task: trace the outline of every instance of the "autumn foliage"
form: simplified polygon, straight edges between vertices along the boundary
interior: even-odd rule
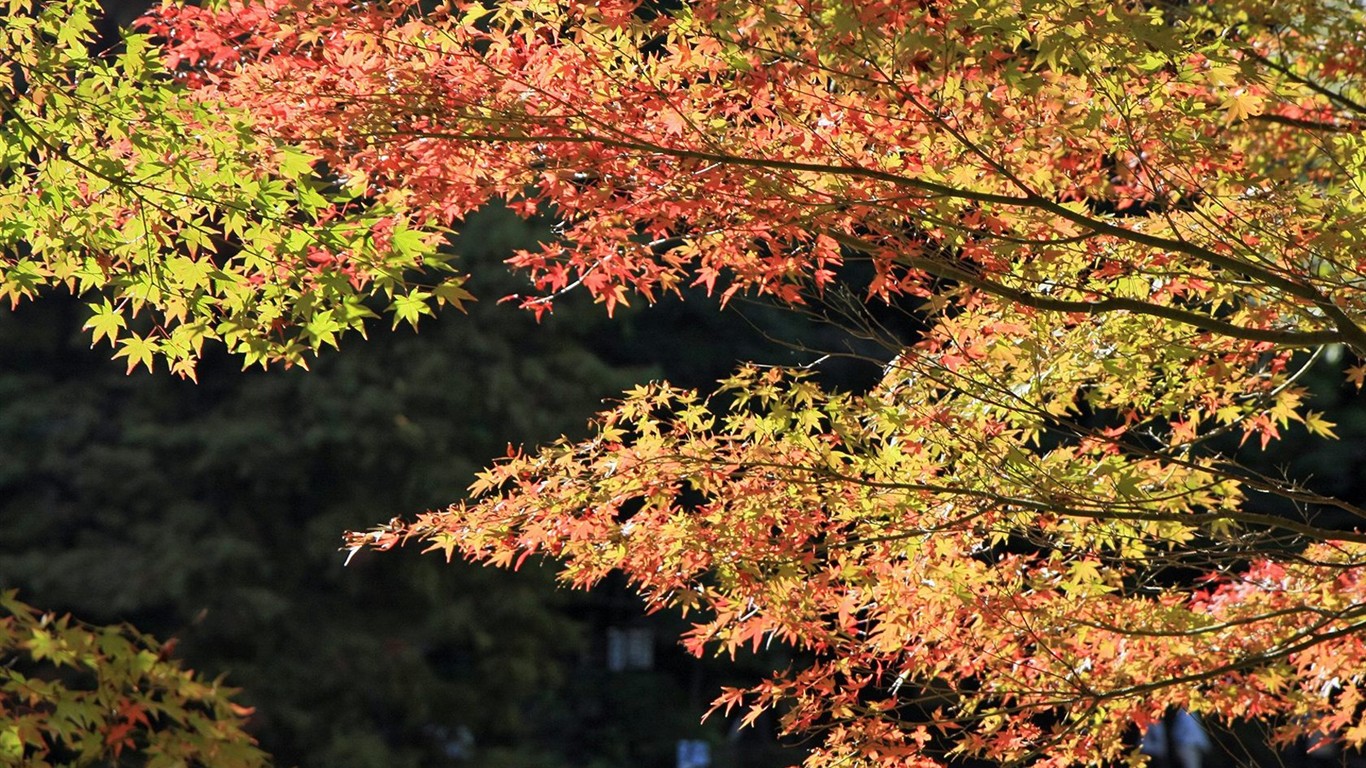
[[[751,690],[724,692],[719,709],[777,710],[788,732],[819,735],[810,765],[937,765],[957,757],[1095,765],[1129,754],[1123,733],[1175,704],[1220,719],[1258,718],[1363,743],[1363,532],[1321,522],[1325,509],[1354,521],[1364,510],[1241,466],[1237,458],[1294,428],[1331,438],[1333,426],[1305,406],[1297,375],[1315,359],[1366,355],[1363,218],[1366,213],[1362,10],[1339,2],[1114,3],[1055,0],[699,0],[687,4],[526,0],[420,9],[410,2],[264,2],[159,9],[144,24],[158,46],[157,115],[214,142],[172,160],[235,171],[178,206],[147,250],[117,250],[102,230],[4,256],[1,287],[19,297],[35,282],[101,290],[94,327],[135,364],[161,355],[185,373],[200,339],[221,338],[256,360],[299,361],[369,312],[363,298],[381,294],[398,322],[465,298],[459,276],[433,283],[413,270],[450,267],[432,250],[440,232],[491,201],[557,220],[559,239],[509,260],[531,280],[521,305],[542,313],[565,291],[586,291],[610,310],[692,286],[812,307],[848,290],[855,261],[872,266],[858,299],[914,312],[924,331],[899,339],[855,308],[849,322],[891,344],[880,382],[866,393],[831,392],[805,372],[744,368],[711,396],[652,383],[598,417],[590,439],[508,456],[478,477],[470,501],[350,536],[348,546],[388,548],[414,538],[432,549],[505,566],[547,554],[578,587],[621,570],[653,605],[697,618],[684,642],[697,653],[784,644],[798,650],[793,667]],[[138,179],[139,147],[107,129],[74,136],[76,150],[52,151],[5,184],[58,185],[84,172],[68,156],[109,158],[115,179]],[[77,217],[97,203],[126,228],[148,211],[150,194],[88,181],[57,209]],[[53,114],[55,96],[30,97],[28,123]],[[152,312],[153,325],[134,333],[134,309]],[[9,242],[39,243],[30,227]]]
[[[0,763],[34,767],[115,764],[135,753],[148,768],[196,765],[229,768],[257,768],[266,764],[265,756],[241,727],[250,710],[231,702],[232,689],[204,680],[165,657],[171,650],[126,627],[89,627],[65,616],[43,613],[19,601],[13,591],[0,593]]]

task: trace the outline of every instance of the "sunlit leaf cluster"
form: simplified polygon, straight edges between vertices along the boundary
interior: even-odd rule
[[[88,298],[92,314],[86,326],[95,342],[108,342],[131,369],[163,360],[177,375],[191,376],[204,343],[223,342],[249,364],[276,361],[298,363],[386,307],[399,319],[414,322],[437,302],[469,299],[435,247],[441,233],[413,228],[414,223],[327,168],[316,156],[255,129],[250,110],[190,97],[146,35],[126,34],[116,52],[97,50],[94,0],[35,4],[17,0],[0,21],[0,59],[6,62],[0,86],[5,110],[0,120],[0,297],[14,303],[59,286]],[[411,282],[411,270],[427,270],[425,287]]]
[[[13,591],[0,594],[0,763],[27,766],[85,766],[133,763],[151,768],[185,766],[252,768],[266,764],[265,757],[242,727],[249,710],[230,701],[232,690],[198,677],[165,657],[169,649],[126,627],[90,627],[63,616],[41,612],[19,601]]]

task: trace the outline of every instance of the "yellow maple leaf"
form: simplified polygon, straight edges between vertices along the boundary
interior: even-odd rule
[[[1232,123],[1247,119],[1248,117],[1262,114],[1264,107],[1264,99],[1259,95],[1247,92],[1243,89],[1239,89],[1225,99],[1221,106],[1226,111],[1225,122]]]

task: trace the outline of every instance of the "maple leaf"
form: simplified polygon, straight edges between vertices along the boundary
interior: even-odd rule
[[[1221,105],[1226,113],[1225,121],[1231,123],[1241,121],[1253,116],[1262,114],[1264,107],[1264,99],[1259,95],[1240,89],[1227,97]]]
[[[1366,364],[1360,364],[1349,367],[1346,372],[1346,379],[1360,390],[1366,381]]]
[[[107,300],[95,307],[95,315],[84,324],[82,328],[92,332],[92,346],[99,342],[101,338],[108,338],[111,344],[115,344],[118,340],[120,330],[127,327],[127,323],[124,317]]]

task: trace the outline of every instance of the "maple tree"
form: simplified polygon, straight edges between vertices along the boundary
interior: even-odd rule
[[[1316,359],[1366,355],[1361,255],[1366,169],[1363,9],[1331,0],[1111,4],[1073,0],[698,0],[687,5],[530,0],[421,9],[409,2],[266,2],[159,8],[117,63],[92,62],[51,28],[11,26],[9,40],[32,32],[57,40],[57,64],[30,52],[27,96],[6,109],[8,238],[0,285],[16,299],[58,282],[98,293],[92,327],[134,365],[160,356],[188,375],[200,342],[219,337],[253,361],[297,362],[370,314],[364,299],[387,295],[395,322],[414,321],[437,301],[466,299],[458,274],[426,284],[412,270],[453,269],[434,251],[441,231],[490,201],[557,218],[560,238],[510,260],[533,284],[519,303],[540,314],[566,290],[584,290],[612,309],[693,286],[813,307],[844,290],[854,261],[872,266],[862,301],[912,307],[924,330],[893,344],[880,381],[866,393],[833,392],[802,371],[744,368],[712,396],[652,383],[598,417],[592,438],[509,455],[477,479],[471,501],[350,536],[352,550],[418,539],[432,549],[505,566],[548,554],[579,587],[621,570],[652,604],[700,617],[684,642],[697,653],[784,643],[802,652],[793,667],[751,690],[723,693],[718,708],[778,709],[788,732],[821,734],[810,765],[936,765],[959,756],[1094,765],[1128,755],[1123,733],[1173,705],[1220,718],[1279,718],[1285,736],[1316,730],[1362,744],[1362,509],[1237,462],[1293,425],[1330,438],[1333,425],[1307,407],[1297,377]],[[136,114],[78,121],[104,99]],[[881,335],[877,320],[852,307],[864,332]],[[1366,365],[1346,369],[1359,387]]]
[[[13,591],[0,593],[0,759],[8,765],[39,766],[117,764],[121,755],[137,753],[147,766],[211,765],[226,768],[255,768],[267,763],[241,725],[250,711],[230,701],[232,691],[215,682],[204,681],[164,657],[170,649],[126,627],[88,627],[65,617],[41,612],[19,601]]]

